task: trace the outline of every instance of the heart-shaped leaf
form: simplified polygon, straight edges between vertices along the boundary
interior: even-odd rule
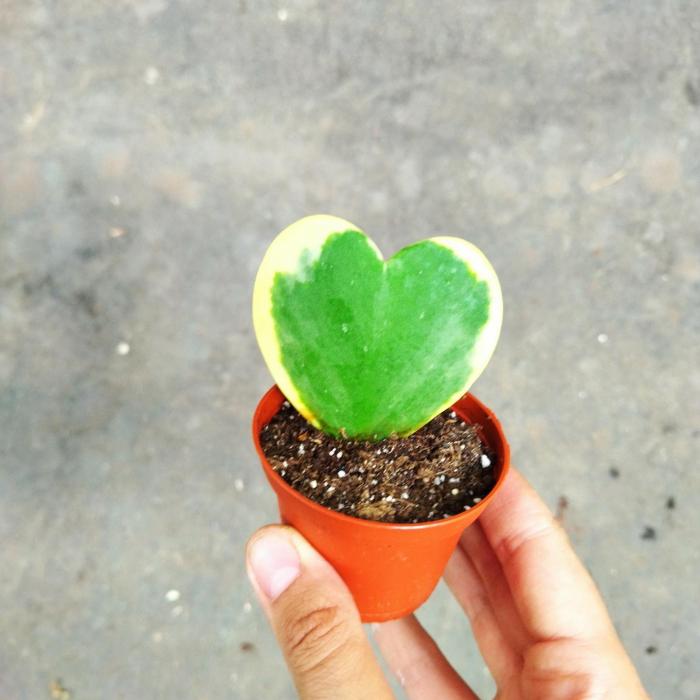
[[[407,435],[418,429],[464,394],[486,366],[498,340],[502,317],[502,298],[497,276],[487,259],[475,246],[459,238],[436,237],[407,246],[385,262],[375,244],[353,224],[332,216],[312,216],[297,221],[278,235],[267,251],[256,277],[253,306],[256,335],[267,365],[283,393],[306,419],[325,431],[350,437],[378,439],[394,434]]]

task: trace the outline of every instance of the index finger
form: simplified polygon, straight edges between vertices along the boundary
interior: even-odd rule
[[[591,577],[573,550],[565,533],[548,508],[528,483],[515,469],[511,469],[503,487],[479,520],[486,537],[501,565],[519,613],[527,630],[538,640],[549,640],[562,637],[589,638],[614,632],[604,604]]]

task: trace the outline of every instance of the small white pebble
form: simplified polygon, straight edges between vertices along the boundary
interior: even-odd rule
[[[465,505],[464,508],[465,512],[466,511],[470,510],[471,506],[467,505]]]
[[[372,485],[376,485],[378,484],[378,480],[374,479],[371,482]]]
[[[286,470],[282,469],[280,472],[282,476],[285,476],[286,474]]]
[[[238,478],[237,478],[235,479],[234,480],[234,489],[239,492],[242,492],[244,489],[244,483],[242,479]]]
[[[603,333],[599,333],[601,334],[598,334],[597,339],[600,344],[604,344],[608,342],[609,339],[607,334]]]
[[[298,450],[299,454],[303,454],[305,453],[305,449],[303,444],[300,444]]]
[[[460,478],[450,478],[449,481],[449,483],[458,483],[460,482]]]
[[[336,450],[335,446],[334,448],[333,448],[329,451],[329,455],[332,456],[335,454]]]
[[[479,497],[474,497],[473,500],[474,503],[479,503],[482,499]]]
[[[327,493],[331,493],[334,492],[335,488],[335,487],[331,485],[327,490]]]
[[[316,479],[310,481],[310,487],[314,489],[318,486],[318,483]]]
[[[180,593],[177,589],[172,589],[167,591],[165,595],[166,600],[169,602],[175,602],[179,600],[180,598]]]
[[[341,510],[345,508],[343,507],[345,507],[343,503],[341,503],[338,505],[338,509]]]
[[[286,408],[288,408],[290,405],[289,401],[285,400],[283,403],[283,406]]]
[[[150,66],[145,70],[143,80],[148,85],[154,85],[158,81],[160,77],[160,73],[158,69],[154,66]]]
[[[407,492],[403,492],[401,495],[401,496],[403,499],[407,499],[409,498],[409,494]]]
[[[116,353],[121,356],[125,356],[129,354],[130,350],[130,346],[128,342],[122,341],[117,344],[116,349]]]
[[[482,468],[486,468],[490,466],[491,465],[491,461],[487,455],[486,454],[482,454],[480,459]]]
[[[391,503],[392,502],[396,499],[392,498],[394,497],[390,495],[385,498],[386,501]]]
[[[342,450],[340,450],[341,451],[338,451],[336,456],[339,460],[341,458],[343,454]]]
[[[288,19],[288,12],[286,9],[282,8],[278,10],[277,15],[279,21],[284,22]]]
[[[434,478],[433,482],[435,485],[439,485],[441,483],[441,479],[440,476],[438,476]]]
[[[451,418],[456,418],[456,415],[455,411],[451,411],[449,415],[450,415]]]
[[[461,444],[460,447],[462,450],[466,449],[466,445],[465,444]]]
[[[454,495],[458,495],[459,493],[459,489],[455,488],[454,487],[451,491],[451,494]]]
[[[337,472],[338,477],[342,478],[346,476],[346,472],[342,469]]]

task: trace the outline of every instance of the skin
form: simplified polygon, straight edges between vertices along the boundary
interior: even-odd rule
[[[477,524],[466,530],[444,573],[446,582],[468,618],[477,643],[498,687],[496,698],[512,700],[633,700],[649,699],[612,625],[603,601],[591,577],[574,552],[564,532],[537,494],[514,469],[503,487]],[[292,528],[271,525],[254,534],[247,547],[248,573],[264,610],[273,627],[302,700],[366,698],[381,699],[393,696],[373,655],[349,591],[332,567]],[[460,678],[413,615],[402,619],[373,626],[375,638],[389,667],[403,686],[408,698],[476,699],[466,680]]]

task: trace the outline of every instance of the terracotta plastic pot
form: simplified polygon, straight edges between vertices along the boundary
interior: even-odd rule
[[[482,425],[480,436],[498,456],[494,464],[497,480],[493,489],[480,503],[463,513],[436,521],[413,524],[396,524],[371,521],[342,514],[315,503],[292,488],[272,469],[262,450],[259,437],[262,429],[279,410],[285,398],[277,387],[273,386],[260,401],[253,417],[253,439],[265,473],[278,498],[280,516],[283,522],[296,528],[336,569],[352,592],[364,622],[377,622],[402,617],[414,611],[428,598],[438,582],[462,532],[481,515],[503,483],[509,467],[510,451],[499,421],[492,412],[471,394],[467,394],[454,404],[453,409],[464,420]]]

